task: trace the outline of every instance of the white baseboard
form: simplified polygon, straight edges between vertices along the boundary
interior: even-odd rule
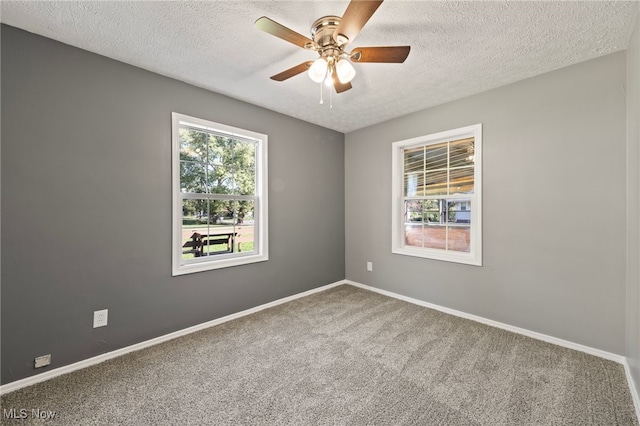
[[[31,385],[49,380],[55,377],[101,363],[119,356],[146,348],[183,336],[208,328],[282,304],[316,293],[324,291],[337,286],[345,284],[344,280],[333,283],[277,300],[249,309],[171,333],[145,341],[126,347],[58,368],[33,376],[22,379],[0,386],[0,395],[8,393]]]
[[[456,310],[387,291],[359,283],[349,280],[345,280],[345,283],[351,285],[414,304],[436,310],[459,317],[516,333],[564,347],[580,351],[606,359],[620,363],[624,363],[626,357],[601,350],[536,332],[514,326]]]
[[[623,363],[632,398],[634,403],[637,418],[640,419],[640,397],[638,393],[635,381],[631,374],[630,367],[626,358],[625,358]]]

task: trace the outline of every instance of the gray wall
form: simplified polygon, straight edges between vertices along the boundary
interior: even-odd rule
[[[640,10],[636,16],[636,24],[627,53],[627,200],[628,206],[627,225],[628,229],[627,250],[627,333],[626,340],[628,361],[638,394],[640,394],[640,123],[640,18]]]
[[[626,215],[625,132],[625,52],[619,52],[347,134],[345,144],[347,279],[440,305],[618,354],[625,354],[625,219]],[[391,142],[468,125],[483,123],[484,208],[483,245],[484,267],[478,267],[391,254]],[[366,272],[366,261],[373,261],[373,272]]]
[[[2,29],[2,295],[1,315],[2,337],[2,384],[327,284],[344,279],[344,135],[210,92],[4,25]],[[171,149],[170,130],[172,110],[269,135],[269,199],[270,261],[171,278]],[[92,329],[92,311],[109,308],[109,326]],[[45,369],[33,370],[34,357],[51,353],[53,364]]]

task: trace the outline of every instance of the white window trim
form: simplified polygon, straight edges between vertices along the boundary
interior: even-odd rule
[[[268,139],[267,135],[217,123],[173,112],[172,117],[172,259],[172,275],[174,276],[259,262],[268,260],[268,154]],[[182,263],[182,196],[180,186],[180,153],[179,132],[180,122],[190,126],[245,139],[252,139],[258,141],[256,155],[256,217],[254,254],[244,254],[218,255],[214,257],[204,257],[188,263]],[[240,195],[232,198],[242,198]]]
[[[398,254],[466,264],[478,266],[482,266],[482,123],[469,126],[392,143],[392,253]],[[474,178],[474,194],[466,194],[460,198],[471,199],[471,218],[470,253],[459,252],[408,246],[405,245],[404,208],[404,181],[403,177],[404,167],[403,151],[410,148],[466,138],[474,136],[474,153],[475,157]]]

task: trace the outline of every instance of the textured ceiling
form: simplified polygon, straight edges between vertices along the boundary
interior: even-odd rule
[[[329,98],[326,89],[324,106],[319,104],[320,86],[302,74],[283,82],[271,81],[270,76],[305,61],[315,59],[316,55],[256,29],[253,24],[258,17],[266,16],[306,36],[312,23],[318,18],[327,15],[342,15],[349,1],[195,1],[172,2],[148,1],[45,1],[4,2],[0,6],[0,20],[4,23],[251,103],[338,131],[347,132],[626,48],[633,14],[639,2],[613,1],[544,2],[504,1],[498,2],[476,1],[463,2],[386,0],[347,50],[360,46],[409,45],[413,48],[405,64],[353,64],[357,72],[352,89],[339,95],[333,94],[333,108],[329,109]]]

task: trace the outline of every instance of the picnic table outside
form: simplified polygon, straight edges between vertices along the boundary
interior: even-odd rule
[[[234,247],[235,239],[238,233],[236,232],[223,232],[208,234],[203,234],[195,232],[191,235],[191,239],[183,244],[183,248],[189,249],[182,252],[185,254],[192,253],[197,257],[205,256],[205,246],[210,246],[224,244],[228,245],[226,251],[209,252],[206,254],[211,254],[232,252]],[[240,247],[238,247],[238,251],[240,251]]]

